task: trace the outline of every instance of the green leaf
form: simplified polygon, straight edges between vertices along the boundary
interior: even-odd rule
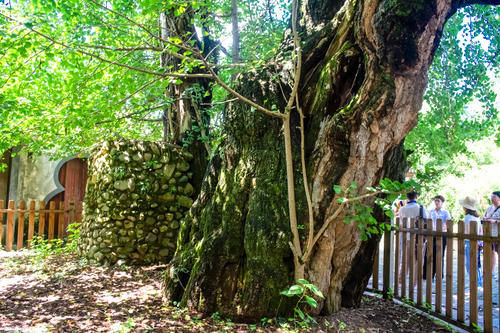
[[[303,279],[298,279],[297,283],[298,282],[304,285],[305,286],[311,285],[307,280]]]
[[[301,295],[303,292],[303,287],[299,285],[292,285],[289,289],[284,291],[280,292],[280,294],[290,297],[297,295]]]
[[[340,194],[342,191],[341,187],[338,185],[334,185],[334,189],[335,193]]]
[[[310,289],[311,292],[317,296],[321,298],[324,298],[324,296],[320,290],[319,290],[317,286],[313,285],[312,285]]]
[[[294,310],[299,316],[303,321],[305,319],[305,315],[304,314],[300,309],[296,308],[294,308]]]
[[[316,308],[318,305],[317,301],[313,298],[308,296],[305,296],[305,297],[307,304],[308,304],[313,307]]]

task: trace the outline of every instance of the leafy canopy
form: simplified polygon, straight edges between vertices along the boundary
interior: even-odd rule
[[[225,0],[188,1],[118,0],[103,3],[93,0],[39,1],[13,1],[9,4],[0,4],[0,152],[22,143],[28,150],[39,153],[50,151],[61,156],[85,151],[89,146],[106,138],[126,137],[156,140],[161,137],[162,125],[158,120],[162,110],[174,101],[165,94],[166,86],[179,84],[188,78],[166,76],[167,72],[180,75],[204,72],[199,62],[188,52],[176,47],[179,37],[172,37],[169,44],[159,39],[159,12],[165,12],[173,17],[185,15],[196,28],[196,36],[182,36],[203,51],[203,37],[208,35],[222,44],[216,49],[220,54],[216,62],[218,74],[227,84],[235,71],[248,69],[268,60],[277,50],[287,24],[290,1],[275,0],[264,2],[240,0],[238,10],[241,45],[240,54],[244,67],[227,67],[231,60],[226,47],[230,39],[231,1]],[[498,134],[498,116],[492,78],[498,78],[499,20],[499,7],[472,6],[462,9],[449,20],[429,74],[429,86],[424,100],[430,107],[421,114],[419,123],[406,139],[406,147],[414,152],[409,157],[418,173],[430,179],[453,167],[450,162],[453,157],[467,152],[467,142]],[[218,115],[228,94],[221,88],[214,85],[212,106],[208,113],[213,118],[211,132],[217,133]],[[160,66],[161,53],[177,53],[183,57],[181,66],[174,68]]]
[[[181,37],[171,37],[168,42],[159,38],[159,13],[164,12],[173,17],[187,17],[196,28],[196,35],[180,36],[203,51],[204,38],[209,34],[215,39],[224,39],[230,21],[231,1],[196,1],[186,2],[141,0],[135,1],[119,0],[103,3],[91,0],[84,1],[72,0],[50,1],[13,1],[9,4],[0,4],[0,152],[21,144],[28,150],[36,152],[51,151],[61,156],[85,151],[92,144],[107,138],[126,137],[156,140],[161,138],[162,124],[159,120],[162,109],[169,106],[174,100],[165,94],[166,86],[179,84],[189,79],[183,76],[202,72],[203,66],[188,52],[176,47]],[[265,60],[279,45],[287,17],[281,14],[288,5],[287,1],[270,1],[265,4],[243,1],[239,11],[242,41],[241,56],[244,62],[251,65]],[[178,54],[183,60],[178,68],[160,66],[161,53]],[[221,66],[230,62],[230,54],[223,52],[215,65]],[[214,102],[226,100],[226,94],[217,87],[214,93]],[[228,80],[233,69],[221,67],[218,71],[222,78]],[[210,112],[217,113],[222,107],[214,103],[215,107]]]
[[[408,135],[404,146],[411,151],[410,160],[420,179],[426,181],[434,181],[442,175],[459,171],[452,162],[455,156],[471,156],[467,143],[494,136],[500,142],[498,106],[496,91],[500,88],[498,51],[500,47],[500,8],[476,5],[462,9],[447,22],[440,44],[429,72],[429,82],[423,101],[429,106],[421,112],[418,124]]]

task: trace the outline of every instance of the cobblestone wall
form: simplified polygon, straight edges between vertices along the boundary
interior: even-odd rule
[[[81,227],[79,250],[91,263],[110,264],[118,263],[135,264],[144,264],[168,262],[175,249],[177,232],[180,221],[192,204],[193,186],[189,183],[192,177],[189,161],[193,159],[189,154],[174,148],[167,147],[160,143],[128,140],[109,141],[94,149],[89,158],[89,176],[84,204],[84,215]]]

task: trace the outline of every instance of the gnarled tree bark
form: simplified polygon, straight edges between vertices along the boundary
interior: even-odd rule
[[[302,67],[299,100],[305,115],[306,155],[314,218],[318,228],[338,207],[333,186],[338,183],[345,188],[355,181],[360,189],[375,185],[384,177],[399,179],[403,177],[405,156],[402,146],[403,139],[416,123],[427,79],[427,74],[445,22],[462,2],[447,0],[422,0],[410,2],[401,0],[352,0],[340,1],[306,0],[301,3],[300,24],[304,63]],[[218,312],[235,319],[255,319],[289,312],[294,307],[288,299],[280,297],[279,292],[294,282],[293,257],[288,244],[291,240],[287,209],[285,156],[281,121],[267,116],[236,101],[225,109],[224,126],[227,138],[218,156],[210,162],[201,194],[183,224],[176,254],[165,277],[164,293],[168,301],[177,301],[208,314]],[[356,225],[345,224],[341,215],[326,230],[318,242],[311,258],[305,265],[305,278],[319,287],[326,296],[315,311],[332,312],[342,305],[357,306],[370,275],[377,239],[362,242]],[[270,108],[273,104],[284,110],[293,74],[286,70],[292,67],[283,60],[293,44],[287,39],[280,54],[265,68],[243,75],[238,92]],[[298,218],[307,226],[307,213],[301,177],[295,177]],[[299,119],[297,114],[291,119],[293,147],[299,147],[300,141],[298,130]],[[295,149],[296,173],[301,171],[299,149]]]

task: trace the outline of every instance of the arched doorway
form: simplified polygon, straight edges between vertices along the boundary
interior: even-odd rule
[[[54,202],[56,209],[60,207],[62,201],[64,204],[64,209],[68,210],[70,206],[70,201],[74,201],[76,203],[81,203],[84,198],[87,180],[87,175],[88,171],[87,166],[87,159],[74,158],[64,162],[60,168],[56,169],[58,173],[57,179],[60,185],[59,192],[51,197],[47,202],[47,207],[49,207],[50,202]],[[62,225],[63,227],[62,233],[64,234],[69,223],[73,223],[75,221],[69,221],[69,216],[66,214]],[[59,227],[62,224],[58,221],[59,217],[58,215],[55,222],[55,235],[60,234]],[[77,211],[81,213],[81,207],[77,207]],[[75,220],[80,220],[79,216],[75,216]]]

